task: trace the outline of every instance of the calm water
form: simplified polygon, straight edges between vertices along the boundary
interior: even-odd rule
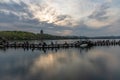
[[[87,49],[74,48],[64,49],[42,50],[34,49],[36,50],[14,49],[1,49],[0,52],[0,80],[120,80],[120,46],[113,46],[109,47],[95,47]]]

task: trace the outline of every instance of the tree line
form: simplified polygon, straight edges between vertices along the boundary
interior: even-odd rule
[[[59,36],[47,34],[34,33],[30,32],[20,31],[0,31],[0,38],[8,40],[34,40],[47,39],[72,39],[77,38],[79,37],[75,37],[71,36],[73,37],[67,36]]]

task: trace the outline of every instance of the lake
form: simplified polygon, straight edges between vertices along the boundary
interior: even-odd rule
[[[50,49],[46,50],[34,49],[35,50],[27,49],[21,49],[23,48],[16,49],[12,48],[6,49],[0,49],[0,80],[120,80],[120,46],[108,46],[110,47],[104,46],[98,46],[100,47],[82,48],[76,48],[58,49]]]

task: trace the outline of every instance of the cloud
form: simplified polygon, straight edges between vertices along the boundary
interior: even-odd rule
[[[50,6],[50,4],[44,3],[42,4],[28,4],[29,8],[28,6],[30,12],[32,13],[33,17],[33,18],[38,19],[41,23],[42,21],[48,23],[53,23],[54,25],[63,26],[71,26],[69,27],[77,25],[77,23],[71,16],[64,14],[61,13],[53,7]]]
[[[27,5],[23,2],[20,2],[19,4],[15,2],[11,2],[13,3],[0,3],[0,12],[2,15],[3,13],[5,17],[6,16],[15,15],[13,16],[18,17],[20,18],[16,21],[20,21],[18,20],[23,18],[23,20],[29,18],[30,19],[31,18],[31,14],[29,13],[27,9]],[[11,17],[11,19],[12,19],[12,18]],[[14,20],[14,19],[13,18],[13,20]]]
[[[63,35],[69,35],[73,33],[72,30],[63,30],[61,31],[57,31],[55,32],[59,35],[65,36]]]
[[[107,9],[110,8],[108,4],[103,4],[99,6],[89,17],[89,18],[96,19],[100,21],[102,21],[103,19],[103,21],[109,17],[105,14],[107,14]]]
[[[106,30],[106,33],[109,34],[114,33],[111,35],[114,35],[119,36],[120,34],[119,30],[120,32],[120,25],[119,27],[120,23],[120,19],[118,20],[114,23],[109,26]]]
[[[88,27],[96,28],[100,28],[108,26],[115,22],[117,20],[115,16],[116,16],[117,12],[114,12],[114,14],[112,14],[111,15],[111,11],[113,13],[114,10],[115,9],[111,9],[110,5],[106,3],[103,4],[99,6],[98,5],[98,9],[97,7],[96,9],[89,17],[88,15],[88,20],[85,22]]]

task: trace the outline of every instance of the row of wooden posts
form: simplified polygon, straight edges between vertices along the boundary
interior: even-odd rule
[[[83,41],[77,41],[69,43],[65,42],[60,44],[59,42],[59,44],[57,43],[51,42],[51,44],[48,44],[44,42],[36,44],[35,43],[31,43],[27,41],[23,42],[11,42],[13,43],[6,41],[1,41],[0,44],[0,48],[9,47],[7,48],[11,47],[26,48],[65,48],[69,47],[67,48],[72,47],[81,47],[81,45],[86,44],[88,45],[84,47],[98,46],[109,46],[116,45],[120,45],[120,40],[95,40],[97,41],[91,40],[86,40],[88,41],[85,40]]]

